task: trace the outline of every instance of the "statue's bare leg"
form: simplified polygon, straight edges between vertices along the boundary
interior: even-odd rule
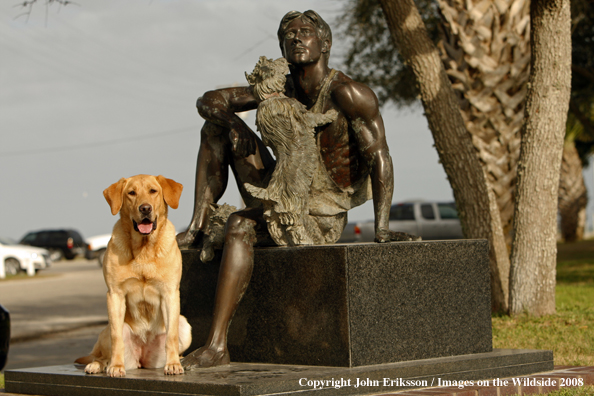
[[[177,239],[179,247],[188,247],[193,244],[198,234],[206,225],[208,217],[210,203],[217,202],[224,192],[228,181],[228,176],[229,162],[227,152],[225,135],[229,134],[223,128],[206,121],[201,131],[201,140],[198,153],[196,172],[196,178],[194,200],[194,207],[191,221],[186,231],[177,235]]]
[[[198,153],[193,215],[187,230],[178,234],[177,239],[179,247],[189,247],[195,243],[200,231],[206,227],[210,210],[210,204],[218,202],[225,191],[228,181],[229,167],[231,167],[247,206],[252,206],[249,201],[251,197],[244,190],[243,183],[247,182],[259,186],[264,178],[274,167],[274,160],[257,135],[253,135],[258,144],[256,153],[246,158],[237,158],[231,150],[231,144],[229,138],[229,130],[210,122],[206,121],[201,131],[201,141]]]
[[[185,357],[182,361],[183,368],[190,369],[200,367],[208,367],[227,364],[231,361],[227,347],[227,332],[232,318],[249,283],[254,263],[254,251],[253,246],[256,240],[256,225],[266,227],[262,215],[262,209],[246,209],[246,210],[232,214],[227,221],[225,233],[225,243],[221,263],[216,293],[213,320],[208,338],[205,345]]]

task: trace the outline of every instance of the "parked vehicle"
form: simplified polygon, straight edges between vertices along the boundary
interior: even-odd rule
[[[97,259],[100,266],[102,266],[103,260],[108,243],[111,238],[111,234],[103,234],[92,237],[86,239],[88,247],[86,252],[85,257],[89,260]]]
[[[456,207],[454,202],[433,202],[415,201],[413,202],[404,202],[392,205],[390,210],[389,225],[390,230],[409,233],[414,235],[421,236],[423,240],[459,239],[463,237],[460,221],[457,212]],[[353,223],[348,224],[338,242],[342,243],[351,242],[373,242],[375,235],[375,225],[373,220],[365,222]]]
[[[32,276],[35,273],[29,270],[29,265],[32,264],[32,270],[38,270],[47,268],[51,266],[51,261],[49,253],[46,249],[15,244],[15,242],[7,238],[0,238],[0,262],[4,267],[4,273],[7,275],[15,275],[22,271],[29,271]]]
[[[51,261],[57,261],[63,258],[70,260],[74,259],[77,255],[84,255],[87,249],[87,245],[79,232],[72,229],[61,229],[57,230],[42,230],[28,233],[20,242],[22,244],[46,248],[50,253]]]

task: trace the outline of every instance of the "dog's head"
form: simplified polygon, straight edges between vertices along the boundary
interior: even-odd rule
[[[283,93],[285,90],[286,76],[289,72],[288,61],[284,58],[280,58],[276,60],[269,59],[264,56],[261,56],[252,73],[250,74],[245,73],[247,81],[253,88],[254,95],[261,101],[262,101],[276,93]]]
[[[123,220],[132,222],[135,230],[143,235],[149,235],[157,228],[159,220],[164,220],[167,216],[167,207],[177,208],[183,187],[181,184],[162,176],[138,175],[128,178],[123,178],[103,191],[104,196],[110,206],[113,215],[119,213]]]

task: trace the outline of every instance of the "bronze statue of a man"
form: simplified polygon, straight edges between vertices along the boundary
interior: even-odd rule
[[[329,68],[328,63],[332,41],[330,27],[316,12],[310,10],[303,13],[292,10],[283,17],[278,32],[279,43],[283,55],[289,63],[290,73],[287,79],[286,95],[298,99],[310,112],[325,113],[331,110],[337,111],[337,120],[319,128],[316,136],[319,155],[315,157],[321,171],[316,173],[311,184],[309,213],[323,238],[315,243],[332,243],[338,240],[347,221],[347,211],[373,198],[376,243],[397,240],[414,240],[415,236],[389,231],[388,224],[393,188],[393,170],[386,140],[384,127],[376,96],[370,88],[349,78],[341,72]],[[258,101],[251,86],[229,88],[206,92],[197,102],[198,112],[206,121],[201,131],[201,141],[197,162],[194,212],[188,230],[178,235],[179,246],[191,246],[207,225],[210,205],[222,196],[226,186],[229,167],[234,175],[247,208],[231,215],[226,223],[225,240],[216,294],[213,321],[206,345],[184,358],[182,362],[185,368],[206,367],[230,363],[227,347],[227,330],[233,315],[247,287],[252,273],[254,244],[269,242],[261,203],[244,189],[244,183],[264,188],[275,166],[275,161],[260,139],[235,113],[258,108]]]

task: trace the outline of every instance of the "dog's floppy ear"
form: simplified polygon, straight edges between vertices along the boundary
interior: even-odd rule
[[[111,209],[112,215],[116,215],[120,210],[122,206],[123,196],[123,190],[126,180],[125,178],[121,178],[119,181],[113,184],[109,187],[103,191],[104,196],[109,205]]]
[[[163,196],[165,201],[167,205],[174,209],[178,209],[179,201],[183,188],[183,184],[178,183],[171,179],[168,179],[161,175],[157,176],[157,180],[161,187],[163,191]]]

